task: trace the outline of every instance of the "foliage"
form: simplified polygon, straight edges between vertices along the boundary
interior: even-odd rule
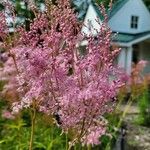
[[[148,0],[144,0],[144,2],[150,11],[150,1]]]
[[[24,150],[28,150],[31,126],[31,117],[28,110],[24,110],[23,112],[18,115],[15,119],[8,119],[4,117],[0,117],[0,131],[1,129],[0,136],[0,149],[17,150],[21,149]],[[36,150],[66,150],[69,145],[68,144],[71,138],[71,135],[68,135],[64,133],[61,133],[61,130],[57,126],[52,123],[55,120],[51,120],[49,116],[38,113],[36,119],[35,140],[34,139],[33,149]],[[100,140],[101,140],[101,145],[99,145],[92,147],[92,150],[100,150],[98,149],[104,150],[107,144],[112,138],[111,132],[112,134],[114,130],[114,127],[117,125],[118,119],[117,115],[115,121],[114,118],[114,114],[107,116],[107,118],[110,122],[110,124],[107,130],[110,135],[103,135]],[[83,150],[87,150],[86,146],[83,147],[82,145],[78,143],[73,146],[74,150],[82,149]],[[114,136],[112,142],[112,146],[113,145],[115,140]],[[3,108],[5,108],[6,104],[3,104]],[[0,110],[3,110],[2,107]]]
[[[148,74],[146,77],[143,73],[143,69],[148,65],[148,62],[143,60],[142,60],[137,63],[138,64],[133,64],[132,69],[130,81],[130,94],[128,98],[132,98],[132,101],[136,103],[138,103],[138,107],[140,112],[139,113],[138,118],[137,116],[136,122],[142,125],[148,125],[149,127],[150,121],[150,115],[149,111],[150,107],[150,96],[149,85]],[[122,93],[123,99],[127,92],[124,92],[127,90],[123,90],[124,93]]]
[[[18,149],[28,150],[29,144],[28,139],[29,141],[30,135],[31,125],[27,123],[30,118],[30,115],[26,113],[26,118],[24,117],[21,118],[19,117],[14,120],[0,119],[1,132],[0,137],[0,149],[17,150]],[[38,114],[38,117],[36,121],[37,125],[35,131],[35,140],[33,145],[33,149],[48,150],[56,149],[61,150],[65,149],[66,143],[66,139],[65,135],[61,135],[61,130],[55,126],[50,126],[48,123],[48,117],[47,117],[44,119],[42,119],[41,114]]]
[[[139,105],[140,115],[139,113],[138,119],[138,123],[139,123],[143,125],[150,126],[150,87],[149,87],[146,85],[145,84],[144,91],[141,96],[141,98],[140,98],[138,103]]]

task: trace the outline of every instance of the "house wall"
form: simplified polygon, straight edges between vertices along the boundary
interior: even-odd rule
[[[91,32],[94,36],[95,35],[97,34],[96,30],[99,31],[100,31],[100,25],[96,20],[99,18],[92,4],[90,4],[87,11],[84,21],[84,24],[81,30],[81,32],[87,34],[85,35],[89,35]],[[90,20],[91,24],[93,27],[90,31],[89,28],[89,22]],[[100,19],[99,22],[101,23]]]
[[[136,33],[148,31],[150,30],[150,14],[148,10],[144,4],[142,0],[128,0],[128,2],[113,16],[112,17],[109,21],[109,25],[113,31],[128,33]],[[132,29],[130,26],[131,21],[131,17],[132,15],[139,16],[139,22],[138,29]]]
[[[122,68],[126,68],[126,58],[127,52],[127,48],[123,47],[120,52],[118,56],[118,66]]]
[[[131,73],[132,59],[132,47],[122,47],[120,53],[118,57],[118,66],[124,69],[126,73],[130,75]]]

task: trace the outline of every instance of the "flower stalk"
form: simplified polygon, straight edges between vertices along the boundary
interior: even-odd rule
[[[33,148],[33,146],[34,134],[35,128],[36,114],[36,109],[34,104],[33,109],[31,113],[31,118],[32,116],[31,123],[31,133],[29,146],[29,150],[32,150]]]

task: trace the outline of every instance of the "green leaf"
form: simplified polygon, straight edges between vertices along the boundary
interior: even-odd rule
[[[7,141],[5,140],[0,140],[0,144],[4,143],[5,142]]]

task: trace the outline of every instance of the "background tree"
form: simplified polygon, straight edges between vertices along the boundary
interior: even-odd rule
[[[149,10],[150,10],[150,1],[148,0],[144,0],[145,3]]]

